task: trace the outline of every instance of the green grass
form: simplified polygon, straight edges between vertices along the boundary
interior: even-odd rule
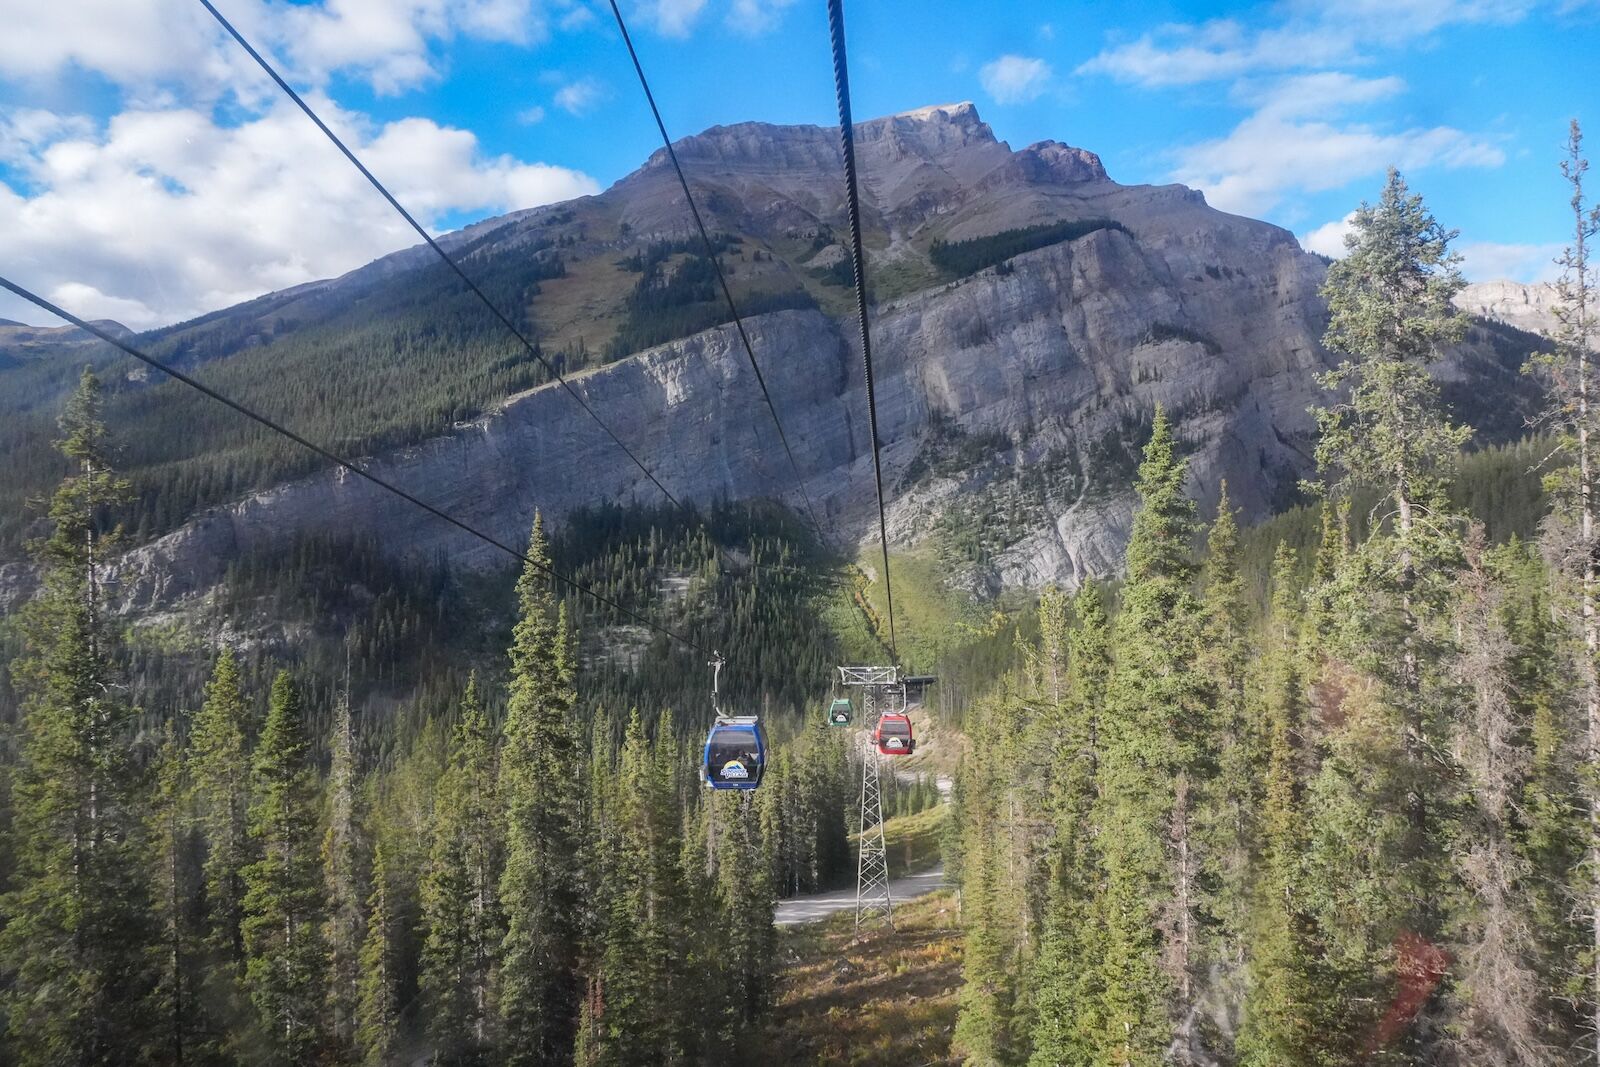
[[[947,280],[927,262],[919,258],[901,258],[881,265],[869,263],[869,282],[876,300],[882,302],[889,301],[942,284]]]
[[[960,1062],[949,1053],[961,980],[961,941],[954,893],[941,891],[895,907],[895,930],[880,926],[855,937],[852,916],[844,913],[821,923],[793,928],[780,934],[778,953],[781,970],[774,1006],[758,1043],[760,1055],[748,1061],[775,1067],[845,1064],[860,1067],[929,1067]]]
[[[842,658],[849,663],[874,663],[887,660],[887,651],[854,599],[851,586],[846,583],[830,587],[830,593],[819,605],[823,625],[836,637]],[[841,571],[838,575],[842,583],[850,581],[848,573]]]
[[[894,598],[896,636],[901,662],[913,670],[929,668],[946,654],[983,637],[992,619],[971,595],[950,588],[943,579],[948,569],[931,548],[920,547],[890,555],[890,572]],[[881,556],[864,552],[860,565],[871,568],[878,579],[869,583],[864,591],[869,604],[880,619],[886,618],[887,602],[881,577]]]
[[[940,840],[947,814],[947,805],[941,804],[913,815],[893,817],[884,821],[885,850],[891,879],[932,869],[942,859]]]

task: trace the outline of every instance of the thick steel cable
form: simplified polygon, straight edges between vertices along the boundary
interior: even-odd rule
[[[573,386],[545,358],[540,350],[467,275],[459,264],[448,254],[277,71],[209,0],[200,0],[201,4],[384,198],[394,209],[580,406],[671,504],[687,515],[691,510],[677,499],[642,461],[618,436]],[[812,510],[802,481],[801,487],[812,522],[823,544],[827,542]],[[727,549],[713,541],[713,548],[731,568],[733,561]],[[747,352],[751,350],[747,336],[744,341]],[[767,394],[765,384],[761,382],[763,394]],[[756,367],[758,383],[762,378]],[[740,335],[745,335],[741,322]]]
[[[620,9],[616,0],[610,0],[610,6],[656,124],[665,149],[692,214],[702,242],[705,256],[712,264],[722,293],[789,462],[813,526],[824,545],[827,540],[814,509],[802,475],[756,358],[742,318],[739,313],[719,259],[696,201],[692,194]]]
[[[507,329],[602,429],[667,500],[680,509],[688,511],[638,457],[599,416],[585,399],[545,357],[542,352],[471,279],[458,264],[284,79],[278,72],[220,12],[210,0],[198,0],[204,7],[383,197]]]
[[[853,269],[863,362],[880,530],[891,656],[898,662],[882,474],[868,318],[867,281],[850,101],[842,0],[827,0],[835,85],[840,123],[840,137],[845,171]]]
[[[633,621],[699,652],[707,652],[705,648],[691,639],[659,625],[548,566],[535,561],[517,549],[433,506],[282,425],[132,346],[119,338],[0,275],[0,286],[46,311],[112,345],[129,356],[155,369],[348,471],[537,570],[600,604],[612,608]]]

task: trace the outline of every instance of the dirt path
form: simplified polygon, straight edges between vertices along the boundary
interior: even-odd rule
[[[856,902],[856,891],[854,887],[801,896],[779,901],[775,909],[774,922],[778,927],[818,921],[838,912],[853,912]],[[922,896],[944,887],[943,864],[928,871],[890,880],[890,898],[896,903]]]

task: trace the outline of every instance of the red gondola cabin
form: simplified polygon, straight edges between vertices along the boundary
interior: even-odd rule
[[[888,755],[911,755],[915,747],[912,725],[908,715],[893,713],[887,713],[882,716],[874,733],[873,740],[879,752]]]

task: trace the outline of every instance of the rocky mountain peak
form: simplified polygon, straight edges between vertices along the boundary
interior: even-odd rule
[[[1096,154],[1054,140],[1040,141],[1018,152],[997,138],[971,101],[928,106],[856,123],[855,130],[869,224],[909,231],[935,217],[947,217],[970,200],[1001,200],[1024,224],[1060,211],[1038,200],[1071,187],[1109,180]],[[694,181],[712,182],[723,206],[738,203],[745,211],[738,224],[776,232],[842,219],[842,165],[836,127],[749,122],[715,127],[675,142],[675,151]],[[625,217],[640,233],[668,228],[682,213],[665,150],[659,150],[637,171],[613,187],[626,204]]]
[[[862,122],[856,123],[856,138],[862,146],[884,144],[908,153],[936,155],[973,146],[987,146],[999,143],[990,127],[979,116],[975,105],[969,101],[954,104],[934,105]]]
[[[681,161],[706,163],[733,170],[753,168],[767,170],[777,166],[838,165],[838,128],[807,125],[776,125],[757,121],[713,127],[675,142],[674,147]],[[855,124],[858,151],[880,163],[938,159],[968,149],[1000,146],[991,128],[980,117],[972,102],[928,106]],[[665,149],[654,152],[641,169],[641,173],[668,165]]]
[[[1036,181],[1051,181],[1065,183],[1109,180],[1099,156],[1093,152],[1052,140],[1044,140],[1031,145],[1016,154],[1019,166],[1030,172],[1025,176]]]

